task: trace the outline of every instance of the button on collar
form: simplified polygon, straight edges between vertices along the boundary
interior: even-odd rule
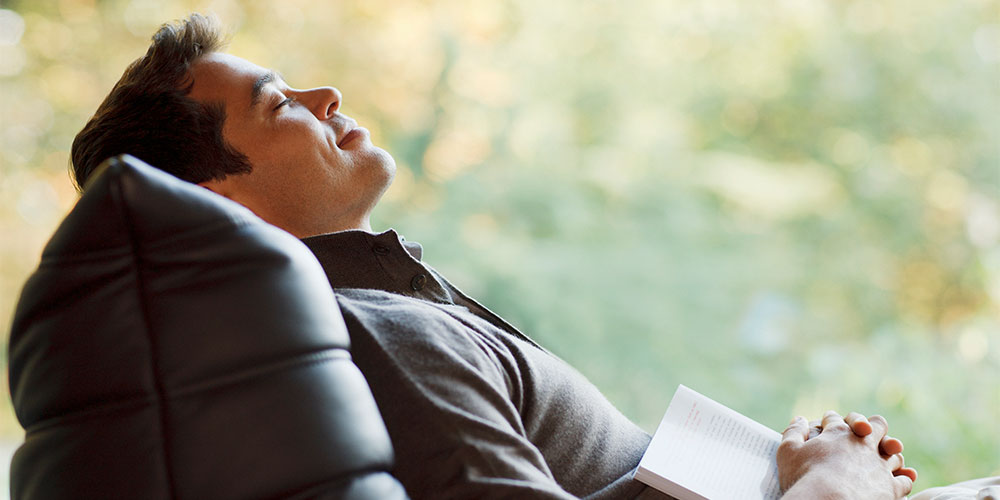
[[[410,284],[411,288],[415,291],[419,291],[423,289],[427,281],[427,276],[422,273],[414,276],[411,280]]]

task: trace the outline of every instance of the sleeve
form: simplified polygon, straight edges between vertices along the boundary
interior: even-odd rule
[[[466,499],[517,498],[532,499],[575,499],[558,485],[539,450],[528,440],[516,405],[517,375],[501,364],[495,345],[481,339],[460,322],[431,305],[399,299],[359,300],[337,297],[350,333],[355,362],[367,378],[392,439],[396,459],[394,473],[414,498]]]
[[[1000,476],[995,476],[966,481],[946,486],[931,488],[909,497],[912,500],[1000,500]]]

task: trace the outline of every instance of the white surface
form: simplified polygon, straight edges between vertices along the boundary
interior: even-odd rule
[[[755,500],[777,500],[780,496],[775,457],[780,439],[779,433],[680,384],[650,444],[640,462],[635,478],[682,500],[709,500],[737,498]]]
[[[0,500],[10,500],[9,480],[10,464],[14,453],[21,443],[20,441],[0,441]]]

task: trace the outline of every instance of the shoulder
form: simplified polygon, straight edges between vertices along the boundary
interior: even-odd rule
[[[461,323],[441,308],[431,302],[381,290],[365,289],[335,289],[336,299],[349,329],[353,326],[399,334],[430,333],[446,332],[460,327]]]
[[[337,289],[335,295],[351,337],[352,349],[357,355],[364,355],[376,350],[393,359],[396,363],[409,366],[416,365],[440,364],[452,367],[465,365],[472,369],[497,368],[499,352],[503,347],[461,321],[449,307],[423,300],[378,290],[352,289]]]

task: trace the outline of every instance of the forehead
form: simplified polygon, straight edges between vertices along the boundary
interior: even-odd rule
[[[223,102],[228,109],[234,106],[249,107],[253,85],[261,75],[268,74],[267,70],[247,60],[227,54],[212,52],[204,55],[193,64],[190,71],[193,79],[193,85],[189,97],[199,101],[206,101]]]

